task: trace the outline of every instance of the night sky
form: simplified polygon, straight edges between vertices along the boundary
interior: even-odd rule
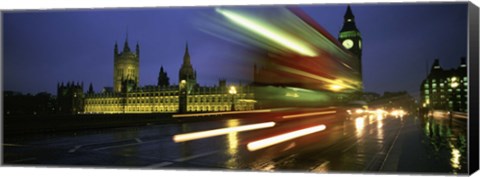
[[[171,83],[178,83],[178,73],[183,57],[185,44],[188,40],[192,64],[197,71],[198,82],[202,85],[215,85],[219,78],[225,78],[229,81],[239,81],[235,74],[238,70],[229,59],[235,54],[235,46],[227,45],[221,40],[199,30],[206,16],[215,15],[214,8],[190,8],[163,8],[45,11],[26,11],[4,12],[3,17],[3,89],[35,94],[44,91],[56,94],[56,82],[83,81],[87,90],[90,81],[98,92],[104,87],[113,85],[113,48],[116,40],[122,50],[128,30],[129,45],[133,49],[138,40],[140,44],[140,85],[156,85],[159,69],[162,64],[169,75]],[[406,91],[418,96],[420,83],[426,77],[427,59],[430,66],[435,58],[439,58],[441,66],[448,69],[459,65],[461,57],[466,56],[467,48],[467,3],[443,4],[355,4],[351,6],[363,39],[363,73],[365,90],[380,93],[387,91]],[[300,7],[336,38],[342,26],[346,5],[313,5]]]

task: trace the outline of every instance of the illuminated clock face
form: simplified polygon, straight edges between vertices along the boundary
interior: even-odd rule
[[[345,39],[347,40],[343,41],[342,45],[347,49],[349,49],[353,47],[354,43],[351,39]]]
[[[359,40],[359,47],[361,50],[362,46],[362,42],[363,41]]]

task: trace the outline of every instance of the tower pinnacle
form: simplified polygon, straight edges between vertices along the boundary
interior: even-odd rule
[[[189,52],[188,47],[188,41],[186,44],[184,56],[184,60],[183,62],[185,66],[185,64],[187,65],[191,65]]]
[[[126,36],[126,37],[123,51],[126,52],[130,52],[130,48],[128,44],[128,31],[127,29]]]

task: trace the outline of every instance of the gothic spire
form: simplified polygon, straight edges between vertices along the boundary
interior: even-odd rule
[[[136,53],[137,57],[139,57],[140,49],[140,47],[138,42],[137,40],[136,49]]]
[[[341,31],[358,31],[358,30],[355,24],[355,16],[354,16],[352,11],[350,5],[348,5],[346,12],[344,16],[344,23],[342,28]]]
[[[344,18],[348,19],[347,18],[353,19],[354,17],[354,16],[351,9],[350,5],[348,5],[347,10],[344,16]]]
[[[123,51],[126,52],[130,52],[130,48],[128,44],[128,31],[127,29],[126,36],[126,37]]]
[[[191,65],[189,52],[188,47],[188,43],[187,41],[186,45],[184,57],[184,62],[183,60],[184,64],[186,64]]]
[[[117,41],[115,41],[114,50],[114,54],[117,55],[118,53],[118,46]]]
[[[87,93],[89,94],[93,94],[94,92],[92,83],[90,83],[89,88]]]

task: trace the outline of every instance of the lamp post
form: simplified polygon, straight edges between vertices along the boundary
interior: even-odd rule
[[[454,76],[454,77],[451,78],[451,82],[450,85],[452,89],[451,97],[450,101],[452,101],[452,105],[450,113],[450,122],[452,121],[453,117],[453,113],[455,110],[455,99],[456,93],[455,95],[455,90],[458,86],[459,85],[458,80],[458,78]]]
[[[234,98],[234,97],[237,92],[235,86],[231,86],[229,90],[229,94],[233,95],[232,96],[232,102],[231,111],[235,111]]]

